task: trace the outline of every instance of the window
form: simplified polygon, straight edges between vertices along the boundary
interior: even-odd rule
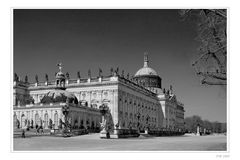
[[[39,114],[37,112],[35,115],[35,125],[40,125],[40,121]]]
[[[49,114],[45,113],[44,118],[44,128],[48,128],[49,118],[48,120],[48,115]]]
[[[54,115],[54,120],[55,130],[58,126],[58,121],[59,123],[58,119],[58,116],[57,111]]]

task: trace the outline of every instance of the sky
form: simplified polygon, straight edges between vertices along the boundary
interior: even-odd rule
[[[143,65],[143,54],[147,51],[149,55],[149,66],[155,70],[162,79],[162,87],[168,89],[171,84],[178,100],[184,103],[185,111],[185,117],[194,115],[198,115],[205,119],[212,121],[226,122],[226,89],[218,86],[204,86],[200,84],[200,79],[196,75],[191,65],[191,63],[197,55],[197,49],[200,43],[196,40],[197,32],[196,22],[191,19],[185,20],[179,15],[178,10],[168,10],[164,9],[160,10],[85,10],[42,10],[38,9],[32,10],[15,9],[13,23],[13,69],[23,80],[26,74],[30,82],[34,82],[36,73],[40,81],[44,81],[46,73],[52,81],[57,70],[56,64],[62,61],[64,73],[69,72],[71,78],[77,78],[77,72],[81,71],[81,77],[87,77],[88,70],[91,69],[92,75],[97,76],[99,67],[103,70],[103,75],[109,75],[111,66],[115,69],[119,67],[120,71],[124,70],[126,74],[134,75]]]

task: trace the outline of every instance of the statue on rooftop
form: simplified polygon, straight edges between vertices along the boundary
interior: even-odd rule
[[[70,76],[68,72],[66,74],[66,78],[69,79],[70,79]]]
[[[15,73],[14,74],[14,81],[19,81],[18,75]]]
[[[45,81],[48,82],[48,74],[45,74]]]
[[[88,78],[91,78],[91,70],[89,68],[88,73]]]
[[[38,80],[38,75],[35,75],[35,79],[36,83],[40,82]]]
[[[119,67],[118,66],[115,72],[116,72],[116,75],[118,75],[119,71]]]
[[[78,79],[80,79],[81,78],[80,73],[80,71],[78,71],[77,74]]]
[[[113,68],[111,67],[110,71],[110,75],[113,76]]]
[[[28,76],[26,74],[25,79],[25,83],[28,83]]]
[[[102,70],[103,69],[99,68],[99,77],[102,77]]]

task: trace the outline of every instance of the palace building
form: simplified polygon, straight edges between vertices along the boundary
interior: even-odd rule
[[[45,78],[45,82],[39,82],[36,75],[36,83],[29,83],[26,77],[24,82],[20,80],[16,73],[14,77],[13,94],[13,105],[14,127],[35,126],[43,126],[46,130],[51,125],[55,129],[60,129],[62,124],[68,122],[72,128],[79,129],[77,128],[95,129],[105,127],[112,137],[118,138],[125,134],[129,134],[129,130],[143,131],[148,130],[152,131],[163,130],[184,130],[184,105],[178,101],[176,96],[173,92],[172,85],[169,90],[162,89],[161,78],[154,69],[149,67],[148,56],[146,53],[144,56],[144,66],[136,72],[135,76],[130,79],[128,75],[124,75],[124,72],[120,75],[117,68],[114,72],[112,68],[110,76],[103,76],[100,69],[98,77],[92,77],[89,69],[87,78],[82,78],[79,71],[76,79],[71,79],[68,73],[64,74],[62,64],[58,64],[59,70],[54,79],[51,82],[46,74]],[[102,114],[101,109],[102,106],[106,106],[109,113],[107,117]]]

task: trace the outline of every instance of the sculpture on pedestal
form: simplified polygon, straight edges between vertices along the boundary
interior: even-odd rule
[[[48,82],[48,74],[45,74],[45,81]]]
[[[99,107],[101,115],[102,115],[102,123],[100,123],[102,129],[100,133],[100,138],[110,138],[110,132],[114,131],[113,130],[113,123],[112,119],[108,106],[105,104],[104,104]]]
[[[110,76],[113,76],[113,68],[111,68],[110,71]]]
[[[15,72],[14,74],[14,81],[19,81],[19,78],[17,74]]]
[[[88,73],[88,78],[91,78],[91,70],[89,68]]]
[[[35,75],[35,80],[37,84],[38,82],[38,75]]]
[[[103,69],[99,68],[99,78],[103,77],[102,76],[102,70]]]
[[[70,132],[71,134],[71,127],[69,121],[69,116],[68,118],[69,112],[69,107],[70,106],[66,105],[62,107],[62,112],[64,116],[64,122],[62,122],[64,126],[62,133],[64,137],[68,137],[71,136]]]
[[[67,77],[65,78],[70,79],[70,75],[67,71],[66,76]]]
[[[26,74],[25,79],[25,83],[28,83],[28,76]]]
[[[80,73],[80,71],[78,71],[77,74],[78,79],[80,79],[81,78]]]
[[[116,75],[119,75],[119,68],[117,66],[116,72],[115,70]]]

